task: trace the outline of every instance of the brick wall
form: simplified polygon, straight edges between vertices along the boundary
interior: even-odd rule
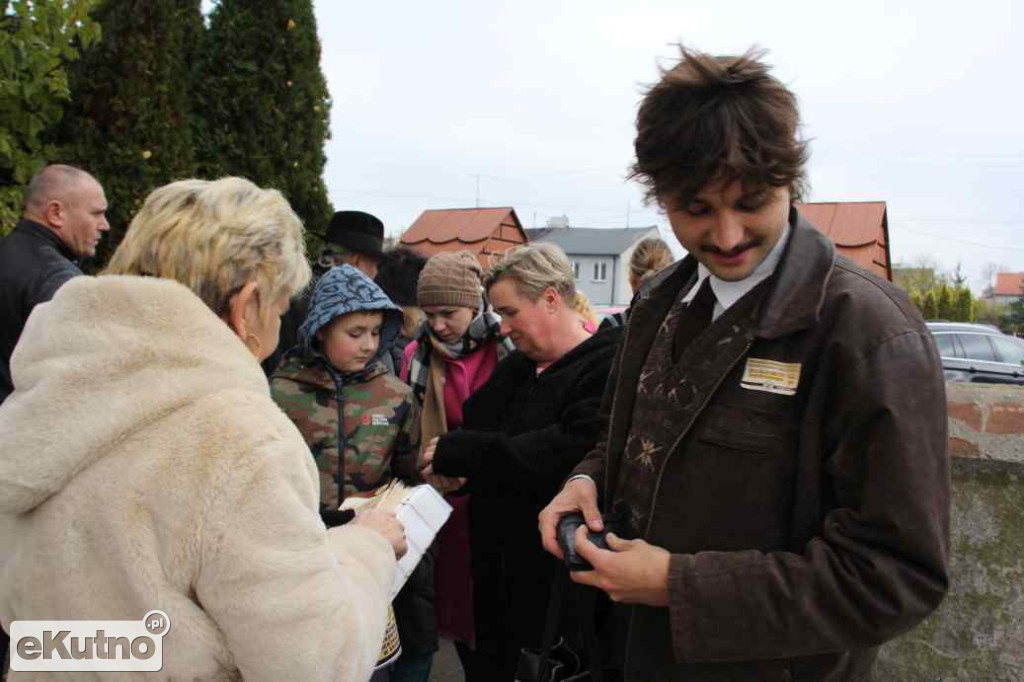
[[[950,436],[949,440],[950,456],[956,458],[1001,460],[1024,464],[1024,446],[1021,439],[1024,435],[1024,387],[953,383],[948,385],[947,395]]]

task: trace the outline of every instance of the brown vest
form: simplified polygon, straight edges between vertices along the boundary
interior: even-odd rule
[[[639,378],[631,428],[626,443],[612,509],[625,535],[630,538],[646,537],[654,497],[664,463],[679,446],[706,402],[714,394],[714,386],[706,385],[720,381],[724,373],[705,371],[718,357],[742,354],[740,348],[748,343],[747,335],[738,333],[738,325],[751,318],[767,291],[770,278],[759,284],[711,323],[682,353],[677,363],[673,359],[673,345],[677,323],[686,307],[681,296],[673,305],[661,324]],[[720,340],[711,346],[714,352],[708,353],[708,342],[716,337]]]

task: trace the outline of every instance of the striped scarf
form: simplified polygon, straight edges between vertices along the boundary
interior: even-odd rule
[[[426,321],[421,324],[416,335],[417,347],[410,361],[408,373],[408,383],[412,388],[418,402],[422,405],[430,382],[429,377],[432,350],[450,358],[456,359],[467,356],[491,340],[500,337],[500,318],[487,304],[471,322],[466,332],[460,340],[453,344],[447,344],[435,335]],[[509,339],[502,337],[498,350],[500,359],[515,349]]]

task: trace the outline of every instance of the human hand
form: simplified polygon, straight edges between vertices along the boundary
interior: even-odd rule
[[[557,527],[559,519],[565,514],[580,511],[583,515],[587,526],[594,531],[603,531],[603,523],[597,504],[597,490],[595,482],[589,478],[578,478],[569,481],[558,495],[541,512],[538,518],[543,548],[561,560],[565,558],[557,540]]]
[[[434,473],[432,464],[435,456],[440,437],[434,437],[424,448],[420,454],[419,464],[420,472],[427,481],[430,484],[442,494],[457,490],[465,484],[467,479],[463,477],[453,477],[441,475]]]
[[[665,549],[652,545],[641,539],[624,540],[612,533],[607,533],[606,540],[609,550],[601,549],[588,540],[585,527],[577,528],[575,539],[575,551],[593,566],[593,570],[570,572],[570,576],[575,582],[596,587],[606,592],[613,601],[659,607],[667,607],[669,602],[668,579],[671,554]]]
[[[407,546],[404,528],[394,513],[372,509],[357,513],[352,523],[375,531],[384,537],[391,545],[397,558],[401,558],[407,552]]]
[[[420,457],[420,469],[422,474],[426,476],[434,474],[432,464],[438,443],[440,437],[433,437],[422,451]]]

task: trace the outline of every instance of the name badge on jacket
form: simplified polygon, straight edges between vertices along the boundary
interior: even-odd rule
[[[790,396],[795,395],[801,372],[801,363],[784,363],[771,360],[748,357],[741,381],[741,386],[748,389],[773,393]]]

